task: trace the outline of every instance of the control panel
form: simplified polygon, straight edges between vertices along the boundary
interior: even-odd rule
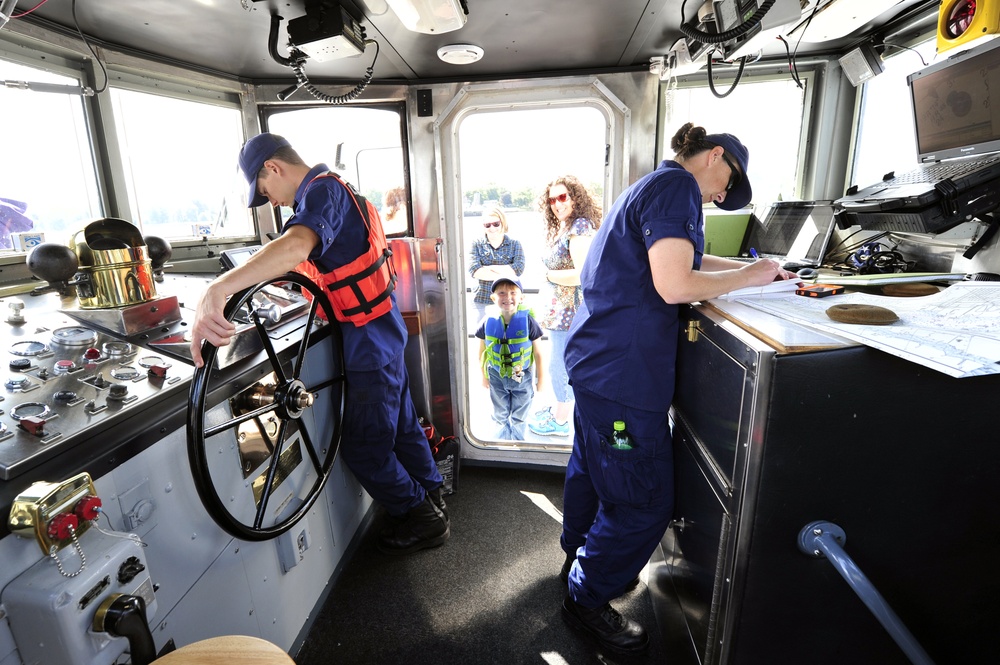
[[[98,433],[112,427],[114,420],[126,417],[131,412],[153,406],[170,395],[182,400],[194,368],[166,355],[84,324],[59,311],[26,310],[19,298],[5,302],[0,299],[0,308],[9,309],[10,315],[0,326],[0,345],[7,350],[0,358],[0,375],[4,384],[0,390],[0,480],[8,480]]]

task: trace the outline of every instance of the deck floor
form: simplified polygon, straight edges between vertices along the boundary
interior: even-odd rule
[[[451,519],[451,538],[444,546],[401,558],[383,554],[374,546],[381,520],[375,520],[340,575],[295,660],[298,665],[429,663],[444,665],[543,663],[550,665],[665,662],[664,644],[655,625],[653,606],[645,583],[613,603],[617,608],[646,627],[651,637],[650,649],[644,656],[621,656],[603,653],[589,637],[575,632],[563,622],[560,611],[565,586],[557,576],[564,557],[560,545],[563,472],[553,471],[467,466],[460,469],[458,490],[447,498]]]

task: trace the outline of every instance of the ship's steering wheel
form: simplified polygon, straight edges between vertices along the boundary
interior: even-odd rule
[[[338,325],[317,325],[317,308],[321,308],[328,322],[336,322],[332,307],[320,288],[302,274],[292,273],[260,283],[230,298],[224,311],[227,320],[252,321],[253,327],[234,338],[234,343],[247,344],[247,338],[266,353],[267,362],[254,370],[247,370],[236,376],[217,367],[219,349],[206,342],[201,350],[205,365],[195,371],[190,388],[187,433],[189,461],[200,499],[216,523],[229,534],[247,541],[268,540],[287,531],[306,515],[324,488],[339,449],[346,387],[342,336]],[[264,324],[274,321],[275,308],[261,307],[259,293],[276,282],[292,282],[313,297],[300,340],[279,353]],[[256,456],[244,454],[248,439],[257,443]]]

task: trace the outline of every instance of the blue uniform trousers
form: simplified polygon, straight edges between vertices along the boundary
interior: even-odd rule
[[[426,491],[440,486],[443,481],[432,455],[426,436],[420,424],[409,392],[408,377],[402,353],[385,366],[373,371],[346,371],[347,385],[340,456],[368,493],[393,516],[401,516],[424,501]]]
[[[574,449],[567,467],[564,494],[562,547],[568,553],[576,553],[577,558],[569,574],[568,591],[577,604],[590,608],[599,607],[621,594],[629,582],[637,576],[657,547],[672,517],[674,495],[672,442],[667,414],[630,408],[577,388],[576,393]],[[611,449],[614,420],[624,420],[635,444],[632,450]]]

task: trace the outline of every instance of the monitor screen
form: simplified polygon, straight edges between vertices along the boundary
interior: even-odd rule
[[[834,209],[830,201],[809,201],[793,202],[788,201],[771,203],[761,219],[752,216],[747,241],[747,249],[752,247],[761,255],[772,257],[783,257],[794,261],[810,262],[819,265],[822,261],[835,220]]]
[[[934,64],[909,76],[907,80],[910,89],[918,157],[922,163],[1000,150],[1000,40],[994,40]],[[999,91],[996,103],[992,101],[992,90]]]
[[[229,270],[242,265],[255,253],[261,249],[260,245],[244,247],[225,250],[220,253],[220,260],[224,270]]]

